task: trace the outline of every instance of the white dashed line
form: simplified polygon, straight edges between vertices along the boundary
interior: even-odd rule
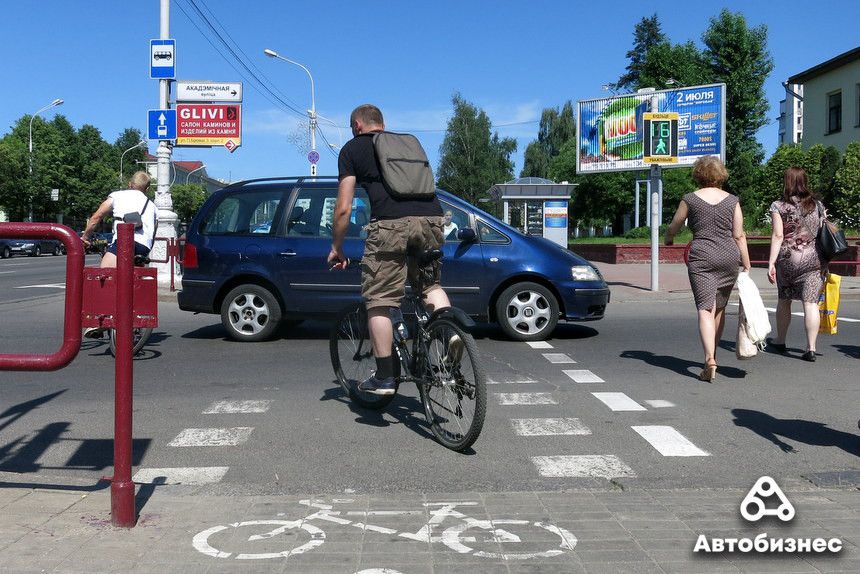
[[[511,422],[516,433],[521,436],[540,436],[563,435],[588,435],[592,434],[590,429],[584,426],[578,418],[532,418],[530,419],[512,419]]]
[[[233,428],[193,428],[185,429],[175,438],[167,446],[182,447],[207,446],[235,446],[243,443],[247,441],[254,427],[235,427]]]
[[[518,405],[551,405],[558,404],[556,400],[552,397],[551,393],[497,393],[499,404],[503,406]]]
[[[837,320],[840,321],[847,322],[851,323],[860,322],[860,319],[846,318],[837,316]],[[804,317],[804,312],[792,312],[791,315],[795,316]],[[772,313],[776,313],[776,308],[764,307],[767,311]],[[737,303],[732,303],[730,304],[736,307],[740,305]]]
[[[596,392],[591,394],[602,402],[613,411],[646,411],[647,409],[636,402],[622,392]]]
[[[132,478],[132,482],[140,484],[176,484],[197,485],[215,483],[219,482],[230,468],[223,465],[223,467],[188,467],[166,468],[141,468]]]
[[[584,477],[605,478],[632,477],[636,476],[632,469],[614,455],[581,455],[577,456],[540,456],[532,457],[533,462],[542,476],[547,477]]]
[[[562,372],[577,383],[603,383],[605,381],[593,373],[589,370],[565,370]]]
[[[552,345],[545,341],[537,341],[533,342],[526,342],[532,349],[550,349],[554,348]]]
[[[551,363],[555,364],[576,363],[576,361],[566,354],[562,353],[543,353],[543,357],[547,359]]]
[[[488,379],[486,384],[532,384],[540,382],[533,379],[510,379],[502,380]]]
[[[654,408],[662,408],[675,407],[676,405],[670,401],[664,400],[645,400],[644,402],[650,406]]]
[[[263,413],[269,410],[272,400],[246,400],[232,401],[224,400],[215,402],[201,414],[226,414],[241,413],[245,414],[258,413]]]
[[[46,288],[65,289],[65,283],[57,283],[55,284],[39,284],[29,285],[14,287],[16,289],[41,288]]]
[[[711,456],[708,452],[702,450],[697,447],[674,428],[670,426],[655,425],[653,426],[632,426],[631,428],[639,434],[664,456],[682,457],[699,456]]]
[[[10,274],[15,273],[15,271],[0,271],[0,274]]]

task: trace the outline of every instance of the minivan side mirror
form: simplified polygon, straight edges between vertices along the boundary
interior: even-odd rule
[[[477,236],[473,228],[463,228],[458,230],[457,236],[458,240],[465,242],[474,242]]]

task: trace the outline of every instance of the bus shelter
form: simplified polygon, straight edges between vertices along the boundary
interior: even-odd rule
[[[495,185],[488,192],[491,198],[502,203],[502,217],[505,222],[526,234],[544,237],[566,248],[568,244],[568,207],[570,198],[575,185],[566,182],[556,183],[550,180],[536,177],[526,177]]]

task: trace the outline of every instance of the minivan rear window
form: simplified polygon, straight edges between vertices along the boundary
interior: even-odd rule
[[[243,192],[226,195],[218,205],[213,208],[207,216],[201,228],[203,234],[267,234],[271,233],[275,216],[283,197],[282,190],[262,190],[253,192]]]

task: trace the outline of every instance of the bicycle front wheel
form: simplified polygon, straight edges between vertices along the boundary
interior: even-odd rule
[[[358,385],[373,375],[376,369],[376,364],[369,332],[367,313],[364,304],[358,304],[347,309],[339,314],[330,333],[330,355],[333,369],[338,382],[350,399],[365,408],[380,410],[386,407],[395,395],[380,396],[358,390]],[[395,374],[399,374],[397,368],[400,364],[395,361]],[[392,348],[393,357],[397,357]]]
[[[420,393],[428,423],[437,440],[446,447],[456,451],[465,451],[476,441],[482,429],[486,411],[486,377],[479,359],[477,346],[472,336],[457,323],[446,319],[436,319],[427,328],[429,339],[427,345],[423,379],[419,385]]]
[[[153,328],[133,328],[133,341],[132,356],[137,355],[142,349],[153,331]],[[116,329],[109,329],[109,343],[110,353],[114,356],[116,356]]]

